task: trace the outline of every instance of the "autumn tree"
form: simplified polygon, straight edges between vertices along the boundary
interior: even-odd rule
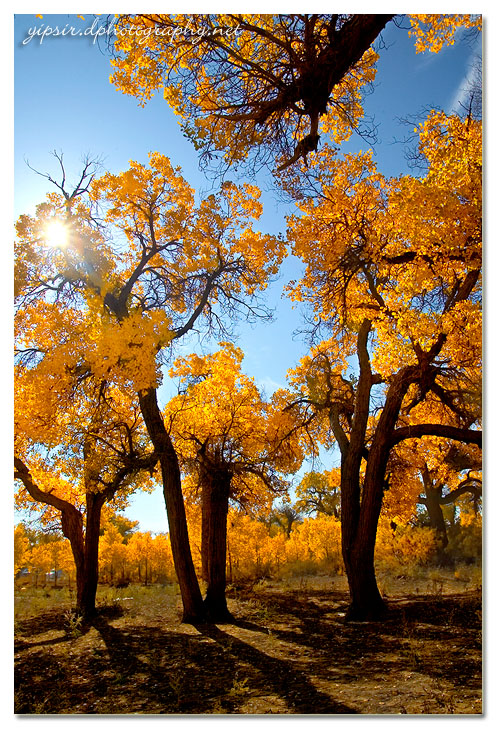
[[[91,339],[92,324],[80,309],[57,300],[48,291],[45,298],[30,298],[29,281],[18,295],[16,318],[15,419],[15,477],[20,487],[17,497],[17,505],[39,510],[45,523],[55,520],[71,544],[76,570],[77,593],[76,608],[88,618],[94,613],[98,576],[98,552],[102,507],[112,501],[115,507],[126,505],[126,497],[140,486],[147,487],[147,472],[153,471],[157,458],[149,447],[144,426],[131,394],[102,378],[93,376],[87,364],[95,354],[95,341]],[[32,281],[42,274],[38,268]]]
[[[313,471],[306,473],[296,489],[296,499],[295,508],[306,514],[322,514],[338,518],[340,514],[340,469],[333,469],[322,473]]]
[[[268,508],[275,494],[283,492],[287,487],[280,474],[296,471],[300,466],[303,456],[292,415],[283,411],[274,403],[268,403],[263,400],[254,380],[241,372],[242,351],[229,343],[223,343],[224,349],[203,357],[196,355],[178,359],[171,371],[172,375],[180,376],[180,393],[168,403],[164,414],[184,470],[194,476],[199,489],[202,512],[202,538],[201,547],[203,574],[207,581],[205,604],[208,615],[213,621],[230,620],[225,595],[227,518],[230,501],[246,508]]]
[[[402,16],[375,14],[207,14],[185,15],[142,14],[119,16],[114,50],[112,82],[123,92],[137,97],[143,105],[159,90],[180,118],[184,134],[192,140],[205,163],[216,163],[225,169],[247,160],[251,152],[257,164],[279,164],[282,170],[316,151],[321,135],[339,143],[349,137],[354,128],[366,135],[373,130],[363,117],[362,92],[375,79],[377,54],[372,45],[388,22],[401,23]],[[415,39],[417,51],[439,51],[443,45],[453,43],[455,29],[480,27],[480,16],[462,15],[408,15],[407,25]]]
[[[479,501],[482,495],[482,478],[480,473],[469,472],[462,477],[443,480],[434,476],[426,465],[423,465],[421,473],[424,490],[424,494],[419,497],[419,503],[426,507],[430,526],[435,528],[438,533],[441,553],[448,544],[448,540],[443,510],[443,506],[454,505],[463,497],[469,494],[473,498],[475,514],[477,514]]]
[[[30,546],[29,538],[27,537],[24,525],[22,523],[15,526],[14,533],[14,577],[18,574],[20,570],[24,568],[27,561],[27,556]]]
[[[149,584],[151,576],[151,566],[153,550],[153,538],[151,532],[138,532],[133,535],[127,547],[128,561],[137,567],[138,577],[139,582],[143,582],[146,587]]]
[[[69,192],[65,176],[34,217],[22,216],[18,225],[19,275],[21,282],[39,258],[44,262],[41,270],[29,283],[26,302],[48,295],[59,301],[75,299],[91,320],[91,331],[86,335],[93,344],[81,369],[96,379],[113,381],[135,392],[143,419],[161,468],[172,550],[184,607],[184,620],[203,620],[204,608],[190,552],[178,461],[158,403],[157,390],[161,381],[161,353],[169,352],[174,342],[200,327],[205,335],[225,330],[241,312],[254,319],[267,313],[257,298],[277,269],[285,250],[282,240],[254,231],[251,223],[262,214],[258,188],[225,182],[217,195],[213,194],[196,205],[193,190],[165,156],[151,152],[149,167],[132,161],[129,170],[117,175],[108,173]],[[48,254],[40,243],[46,226],[54,221],[65,230],[66,240]]]
[[[105,525],[100,538],[99,561],[99,581],[106,582],[119,586],[123,586],[128,583],[127,573],[127,546],[119,529],[109,520]]]
[[[402,460],[397,478],[404,479],[416,478],[419,486],[418,504],[425,507],[429,524],[437,532],[439,558],[444,560],[445,556],[444,551],[448,544],[447,528],[443,508],[450,505],[456,506],[465,497],[471,497],[474,502],[475,512],[482,494],[481,454],[476,446],[462,444],[458,450],[460,458],[466,462],[464,469],[455,469],[452,463],[455,457],[455,449],[451,442],[427,438],[422,443],[412,444],[409,441],[399,445],[403,447]]]
[[[377,617],[385,608],[377,586],[374,568],[375,535],[384,493],[389,484],[388,463],[393,447],[405,440],[430,436],[481,445],[481,437],[475,414],[476,388],[480,366],[481,172],[481,123],[433,112],[419,128],[420,151],[427,159],[427,172],[421,179],[409,176],[388,180],[376,171],[370,154],[346,155],[341,159],[325,148],[315,159],[322,196],[299,203],[301,215],[290,218],[288,235],[295,253],[307,264],[304,278],[292,286],[290,295],[311,305],[317,331],[326,327],[332,336],[314,347],[293,375],[303,403],[326,419],[341,452],[341,498],[342,550],[351,593],[350,616],[361,619]],[[350,359],[356,358],[356,372],[351,370]]]
[[[290,504],[285,502],[274,506],[267,520],[270,525],[276,525],[283,533],[289,539],[292,529],[302,522],[302,516],[298,509],[297,509]]]
[[[132,535],[139,527],[139,520],[131,520],[122,514],[116,513],[111,514],[102,527],[102,532],[111,526],[116,529],[121,536],[124,543],[128,542]]]

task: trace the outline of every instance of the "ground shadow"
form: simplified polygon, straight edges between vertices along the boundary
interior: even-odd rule
[[[277,622],[279,616],[285,617],[284,623],[271,629],[276,638],[304,647],[312,654],[314,671],[322,676],[335,676],[339,667],[341,679],[356,680],[361,672],[368,672],[372,677],[382,678],[386,671],[378,657],[386,653],[396,654],[398,671],[417,669],[431,679],[446,677],[458,685],[478,686],[480,675],[480,663],[465,655],[469,645],[479,640],[481,627],[481,594],[441,595],[427,596],[409,595],[397,600],[388,601],[388,609],[384,621],[368,622],[350,622],[345,620],[348,603],[347,594],[339,592],[315,591],[309,595],[281,594],[258,591],[258,602]],[[254,600],[254,593],[237,596],[241,602]]]
[[[247,596],[238,596],[234,608],[235,622],[228,626],[213,625],[183,626],[176,622],[176,609],[166,614],[159,604],[154,613],[106,608],[77,637],[49,635],[56,628],[60,634],[61,611],[22,622],[16,672],[16,712],[30,714],[189,714],[202,715],[211,713],[354,714],[361,712],[385,712],[380,703],[375,710],[368,697],[375,701],[380,690],[371,687],[386,687],[387,702],[391,702],[388,685],[400,676],[419,678],[423,688],[445,686],[445,698],[452,698],[451,692],[467,694],[469,702],[480,694],[480,657],[477,643],[480,637],[480,596],[406,596],[389,602],[390,609],[385,623],[344,623],[348,595],[319,591],[295,594],[258,591]],[[435,689],[431,705],[422,705],[422,712],[439,712]]]
[[[260,673],[264,688],[269,688],[284,699],[291,711],[300,714],[355,714],[356,711],[334,700],[328,695],[317,690],[302,671],[297,670],[291,661],[287,660],[277,659],[259,650],[250,644],[244,642],[214,625],[204,624],[196,627],[200,633],[211,638],[228,651],[240,661],[249,664]]]

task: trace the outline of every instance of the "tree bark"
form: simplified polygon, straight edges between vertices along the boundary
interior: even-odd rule
[[[434,486],[426,463],[421,471],[424,487],[425,495],[424,503],[426,507],[429,519],[430,527],[436,530],[438,557],[442,557],[444,550],[448,544],[448,540],[443,512],[441,508],[441,503],[443,484],[437,484]]]
[[[182,622],[187,623],[198,623],[204,620],[205,614],[202,598],[193,563],[190,547],[178,459],[169,435],[166,430],[157,401],[157,393],[154,388],[139,394],[140,408],[156,454],[160,462],[164,496],[168,519],[173,559],[178,580],[183,604],[183,613]]]
[[[376,620],[382,618],[386,611],[386,605],[379,592],[376,580],[374,562],[375,545],[378,520],[381,506],[383,489],[379,481],[369,486],[365,479],[363,487],[361,502],[355,505],[353,510],[348,506],[345,513],[350,517],[345,519],[343,507],[341,508],[342,524],[346,523],[347,527],[342,533],[342,550],[350,594],[350,604],[347,614],[347,620]],[[356,475],[352,476],[353,485],[344,483],[342,487],[346,492],[356,490]],[[368,490],[371,496],[369,500]]]
[[[208,478],[205,482],[203,474],[201,477],[201,572],[202,578],[207,584],[209,581],[209,519],[210,511],[211,485]]]
[[[347,616],[350,620],[375,620],[383,617],[387,608],[378,589],[375,576],[374,558],[377,527],[382,505],[386,470],[393,433],[399,414],[404,395],[417,373],[417,368],[409,366],[399,371],[392,381],[387,392],[384,405],[370,446],[362,488],[360,488],[360,471],[362,458],[365,454],[365,444],[370,406],[370,396],[373,380],[367,345],[371,324],[366,318],[359,330],[357,347],[360,371],[356,394],[355,409],[349,441],[341,428],[337,416],[330,419],[335,435],[338,431],[341,450],[341,505],[342,551],[349,587],[351,601]]]
[[[77,611],[86,619],[92,619],[96,612],[96,595],[98,584],[98,562],[101,512],[105,499],[102,493],[87,492],[86,497],[86,525],[84,547],[84,561],[82,585],[77,597]]]
[[[220,469],[203,476],[202,482],[203,494],[202,504],[205,515],[204,519],[207,525],[207,564],[208,582],[206,595],[204,603],[208,620],[215,622],[225,622],[234,620],[228,609],[225,593],[226,587],[227,531],[227,522],[229,498],[231,482],[231,475],[229,471]]]

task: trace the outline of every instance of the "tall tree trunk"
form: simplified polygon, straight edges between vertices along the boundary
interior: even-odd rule
[[[211,473],[207,479],[203,479],[203,487],[206,491],[206,496],[203,500],[203,506],[207,513],[206,518],[208,525],[208,585],[204,603],[208,619],[214,622],[221,622],[233,620],[227,606],[225,591],[226,587],[227,525],[228,508],[231,480],[231,474],[226,470],[220,469]]]
[[[77,610],[86,618],[92,618],[96,612],[96,595],[98,584],[98,562],[101,512],[105,497],[100,493],[89,492],[86,496],[86,524],[84,548],[84,556],[83,585],[77,601]]]
[[[201,575],[206,584],[209,582],[209,532],[210,524],[209,522],[210,516],[211,484],[209,478],[206,479],[202,474],[201,479]]]
[[[384,615],[386,608],[385,603],[381,596],[376,582],[374,560],[376,533],[378,513],[373,505],[367,507],[363,502],[360,509],[348,510],[341,509],[341,519],[346,528],[342,530],[342,551],[350,593],[350,604],[347,614],[348,620],[377,620]],[[349,487],[343,481],[342,488],[347,492]]]
[[[368,423],[370,396],[373,380],[367,346],[371,323],[365,318],[358,335],[358,351],[360,371],[356,395],[355,409],[349,441],[341,428],[337,414],[331,413],[331,424],[341,449],[341,525],[342,553],[348,581],[351,602],[348,611],[347,618],[353,620],[371,620],[379,617],[385,612],[385,605],[377,586],[374,567],[374,556],[377,521],[382,499],[382,486],[380,490],[380,501],[374,484],[368,484],[365,477],[362,491],[360,487],[360,471],[365,449],[365,436]],[[369,454],[367,471],[371,463]]]
[[[172,552],[175,569],[178,579],[183,605],[183,614],[182,621],[186,623],[196,623],[204,621],[204,608],[191,554],[183,496],[181,488],[181,478],[177,456],[170,438],[166,430],[157,401],[157,394],[155,388],[139,394],[140,407],[147,429],[160,463],[163,483],[163,489],[168,519]]]
[[[382,504],[386,470],[393,434],[404,396],[416,373],[415,368],[408,366],[399,371],[390,383],[383,408],[370,444],[362,490],[360,487],[360,470],[362,458],[366,455],[365,443],[370,405],[370,396],[373,380],[367,346],[371,323],[365,319],[358,333],[358,355],[360,372],[356,393],[355,409],[349,441],[342,429],[337,414],[331,410],[330,421],[341,450],[341,509],[342,551],[350,592],[351,601],[347,618],[355,620],[377,620],[385,614],[386,606],[379,592],[375,576],[374,558],[377,527]]]

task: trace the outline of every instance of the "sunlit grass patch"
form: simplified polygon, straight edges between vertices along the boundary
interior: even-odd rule
[[[45,613],[51,609],[57,608],[64,609],[69,609],[74,605],[75,599],[75,591],[66,587],[54,589],[53,587],[24,587],[20,589],[16,588],[14,596],[14,619],[18,620]]]

